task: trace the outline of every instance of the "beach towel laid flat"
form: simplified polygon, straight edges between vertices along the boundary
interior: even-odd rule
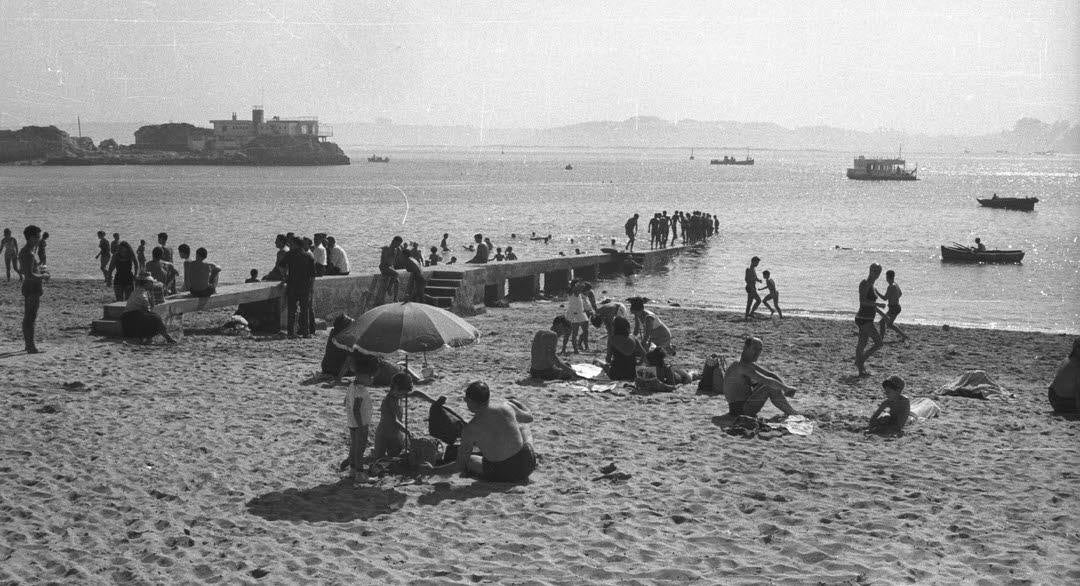
[[[604,376],[603,370],[600,366],[589,363],[571,364],[571,369],[580,377],[585,379],[592,380],[598,379]]]
[[[733,420],[729,426],[723,429],[730,435],[740,436],[746,438],[771,439],[788,435],[810,436],[815,428],[814,422],[801,415],[793,415],[789,416],[779,415],[769,419],[765,419],[741,416]]]
[[[910,410],[911,420],[917,422],[925,420],[939,415],[941,411],[941,407],[935,402],[929,398],[923,397],[914,399],[910,405]]]
[[[964,397],[982,399],[1001,398],[1007,395],[1005,389],[996,383],[982,370],[971,370],[965,372],[949,383],[942,386],[937,390],[937,395]]]

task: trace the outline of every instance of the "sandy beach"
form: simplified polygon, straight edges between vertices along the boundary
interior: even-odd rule
[[[1071,336],[902,324],[912,341],[900,344],[894,336],[868,364],[873,377],[855,377],[853,322],[792,317],[745,322],[733,314],[656,305],[655,310],[673,330],[680,366],[698,369],[711,352],[734,360],[746,334],[764,339],[762,362],[800,390],[792,403],[817,424],[813,435],[747,439],[724,434],[713,419],[727,411],[723,398],[696,395],[696,382],[669,394],[640,395],[627,390],[593,392],[571,383],[538,383],[527,378],[530,339],[562,309],[559,301],[520,304],[468,318],[481,332],[480,344],[427,356],[440,378],[420,389],[465,413],[462,392],[468,380],[485,379],[497,397],[517,396],[537,417],[530,427],[542,463],[528,485],[487,484],[457,477],[385,478],[366,486],[342,480],[335,467],[347,452],[342,387],[314,381],[327,333],[303,341],[215,333],[231,311],[187,315],[181,344],[140,346],[88,335],[111,291],[97,281],[55,281],[47,284],[38,327],[41,356],[21,353],[21,298],[16,283],[0,283],[0,417],[0,583],[396,583],[629,584],[676,583],[1080,583],[1080,467],[1080,422],[1052,415],[1045,387],[1071,346]],[[968,369],[983,369],[1008,392],[995,400],[934,397],[944,412],[897,439],[864,436],[861,430],[881,397],[881,379],[895,373],[906,379],[908,397],[927,396]],[[408,417],[414,431],[426,429],[426,407],[415,402]],[[602,359],[603,340],[592,330],[594,351],[574,361]],[[599,469],[613,462],[620,474],[602,474]]]

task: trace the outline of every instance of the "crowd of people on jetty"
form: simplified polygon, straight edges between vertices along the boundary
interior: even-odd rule
[[[472,417],[468,422],[445,405],[445,398],[434,399],[414,388],[422,377],[375,354],[339,348],[333,341],[353,320],[341,314],[333,324],[321,364],[323,375],[339,380],[352,375],[344,400],[350,439],[348,456],[339,466],[357,481],[366,481],[369,474],[394,470],[378,467],[394,461],[429,474],[459,473],[490,481],[515,482],[527,480],[539,463],[527,426],[534,416],[517,399],[496,400],[485,382],[475,380],[465,388],[463,400]],[[769,402],[787,417],[800,415],[789,400],[799,392],[779,375],[757,363],[765,348],[761,339],[747,336],[738,359],[727,365],[722,357],[709,356],[700,372],[676,364],[678,352],[670,329],[642,296],[597,301],[592,282],[575,279],[569,283],[566,303],[549,328],[536,331],[532,340],[528,376],[542,380],[573,380],[585,375],[566,361],[569,346],[574,354],[593,352],[590,326],[606,337],[602,359],[593,362],[610,380],[630,383],[640,392],[672,392],[680,385],[698,381],[698,390],[724,396],[732,421],[753,420]],[[207,249],[178,245],[176,261],[166,233],[160,233],[147,261],[145,239],[134,249],[115,232],[111,241],[100,231],[97,256],[104,281],[125,305],[121,320],[125,336],[148,340],[160,335],[169,343],[175,343],[153,307],[171,293],[203,297],[214,295],[221,268],[208,260]],[[260,280],[255,268],[247,282],[282,281],[286,288],[289,336],[310,337],[314,332],[312,293],[315,277],[350,274],[349,257],[331,235],[315,234],[311,239],[288,233],[275,237],[275,266]],[[856,365],[859,376],[868,376],[865,361],[882,348],[883,335],[890,329],[906,340],[906,334],[896,326],[902,293],[893,270],[885,272],[887,286],[884,293],[875,288],[883,268],[874,262],[858,287]],[[25,245],[20,247],[8,228],[0,245],[6,268],[20,279],[24,298],[23,335],[27,354],[41,353],[35,341],[35,323],[48,272],[46,266],[46,233],[33,224],[24,228]],[[425,302],[423,266],[437,266],[449,249],[447,233],[438,247],[432,246],[425,257],[417,244],[397,235],[379,251],[379,272],[385,279],[384,297],[398,300],[398,268],[412,275],[405,299]],[[651,247],[664,248],[680,236],[689,243],[715,235],[719,223],[711,214],[659,212],[650,221]],[[893,374],[882,381],[884,398],[868,419],[867,432],[900,436],[913,410],[902,377]],[[1080,342],[1078,338],[1048,388],[1048,402],[1057,413],[1080,413]],[[744,273],[747,297],[745,320],[755,319],[760,304],[782,317],[776,283],[769,270],[757,275],[761,259],[754,255]],[[414,437],[402,420],[409,397],[429,402],[429,431],[434,438]],[[471,264],[485,262],[512,259],[512,246],[502,250],[481,234],[475,234]],[[364,458],[371,435],[374,409],[369,387],[390,386],[381,404],[370,458]],[[633,250],[638,214],[626,222],[627,250]]]

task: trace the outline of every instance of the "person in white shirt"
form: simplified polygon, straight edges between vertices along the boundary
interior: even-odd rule
[[[313,251],[315,259],[316,269],[316,275],[319,276],[326,274],[327,252],[324,244],[326,237],[326,233],[316,233],[314,236],[314,246]]]
[[[327,244],[327,264],[326,275],[348,275],[350,271],[349,261],[346,252],[340,247],[336,245],[336,241],[334,237],[328,236],[326,240]]]

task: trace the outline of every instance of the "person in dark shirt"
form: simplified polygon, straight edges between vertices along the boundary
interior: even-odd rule
[[[311,328],[310,319],[312,299],[311,295],[315,277],[315,264],[314,257],[303,251],[301,240],[294,238],[289,244],[289,251],[285,254],[282,264],[285,274],[287,314],[287,333],[290,338],[295,338],[297,334],[297,309],[300,313],[300,327],[301,337],[307,338],[311,336]]]
[[[910,416],[910,399],[901,393],[905,386],[905,382],[901,377],[894,375],[884,380],[882,384],[886,398],[871,415],[867,431],[874,434],[902,436],[904,427]],[[890,412],[887,416],[882,415],[886,409]]]
[[[105,237],[107,233],[98,230],[97,235],[99,239],[98,245],[99,251],[95,256],[100,262],[100,269],[104,278],[106,285],[111,287],[112,281],[108,269],[111,259],[112,254],[109,242]]]

